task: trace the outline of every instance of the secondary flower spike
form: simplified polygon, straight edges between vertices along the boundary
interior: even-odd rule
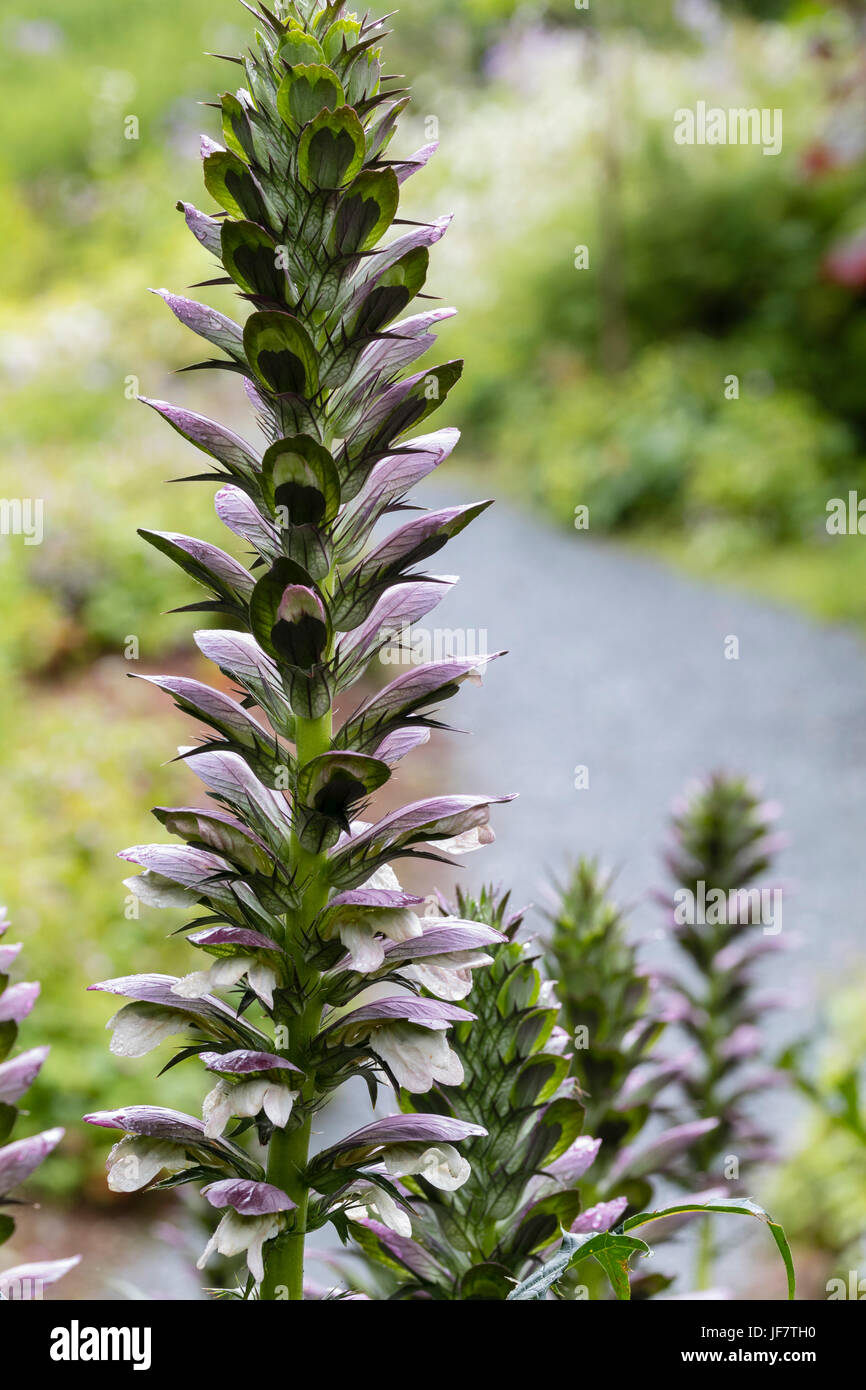
[[[220,138],[203,137],[201,149],[208,210],[179,205],[190,231],[213,262],[202,278],[237,291],[237,318],[164,288],[155,292],[174,317],[204,343],[195,368],[215,369],[244,389],[252,420],[240,433],[189,409],[145,399],[201,456],[191,481],[215,484],[215,508],[227,531],[225,549],[173,531],[142,528],[141,537],[203,587],[197,610],[213,624],[194,635],[200,653],[218,668],[217,684],[171,674],[148,676],[205,734],[179,753],[210,794],[209,806],[156,807],[155,816],[170,842],[138,845],[120,855],[142,869],[127,884],[144,906],[180,908],[198,961],[181,976],[134,975],[93,986],[125,1000],[111,1021],[113,1052],[134,1058],[174,1042],[176,1062],[204,1064],[202,1118],[142,1105],[88,1117],[92,1123],[124,1132],[109,1156],[110,1185],[119,1192],[196,1180],[222,1215],[202,1257],[247,1255],[239,1297],[302,1299],[306,1235],[332,1221],[340,1233],[371,1210],[404,1234],[413,1227],[403,1179],[455,1192],[470,1173],[460,1146],[484,1127],[429,1119],[424,1133],[310,1153],[318,1110],[349,1079],[423,1093],[462,1081],[463,1068],[448,1035],[473,1015],[458,1005],[490,964],[500,933],[466,914],[444,918],[399,884],[395,860],[451,861],[492,841],[492,813],[510,797],[486,791],[377,806],[377,795],[412,750],[445,735],[442,708],[465,683],[478,684],[490,658],[468,662],[457,653],[401,672],[374,695],[352,689],[393,638],[432,612],[456,581],[427,563],[486,509],[488,501],[425,511],[409,494],[453,452],[458,432],[428,424],[462,374],[459,360],[417,368],[452,309],[431,305],[424,291],[430,254],[450,219],[420,224],[399,217],[400,188],[435,152],[429,144],[407,159],[390,156],[390,143],[409,94],[383,68],[384,23],[321,0],[287,0],[279,17],[260,4],[255,42],[242,58],[229,60],[236,89],[220,96]]]

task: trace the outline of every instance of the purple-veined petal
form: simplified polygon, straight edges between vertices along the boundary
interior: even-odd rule
[[[4,1195],[23,1182],[36,1170],[62,1139],[65,1131],[61,1128],[55,1128],[30,1137],[13,1142],[0,1149],[0,1195]]]
[[[325,910],[347,905],[375,908],[386,908],[401,909],[417,905],[424,901],[423,897],[400,890],[359,888],[338,893],[331,900]]]
[[[501,933],[483,924],[455,919],[442,919],[442,924],[424,931],[423,935],[403,942],[391,942],[385,948],[385,957],[389,964],[397,960],[422,959],[459,952],[474,951],[506,940]]]
[[[164,288],[150,291],[163,300],[182,324],[237,360],[245,362],[242,328],[223,314],[204,304],[175,294]]]
[[[323,1031],[353,1029],[364,1023],[369,1023],[373,1026],[390,1021],[405,1021],[423,1027],[439,1030],[447,1029],[451,1022],[472,1020],[477,1016],[457,1006],[437,1000],[422,998],[407,993],[399,996],[390,996],[370,1002],[342,1016],[332,1024],[326,1017]]]
[[[41,1046],[25,1052],[0,1064],[0,1104],[14,1104],[33,1082],[38,1074],[50,1050],[49,1046]]]
[[[256,547],[261,553],[275,559],[282,553],[278,529],[262,516],[252,499],[238,486],[228,484],[217,492],[214,501],[215,509],[221,521],[233,532]]]
[[[118,857],[166,878],[201,897],[234,906],[235,900],[225,879],[236,875],[229,862],[212,853],[186,845],[160,844],[135,845],[119,853]]]
[[[221,221],[203,213],[189,203],[182,202],[177,205],[183,213],[187,225],[195,237],[206,249],[219,258],[221,254]]]
[[[423,728],[397,729],[387,736],[373,751],[373,756],[392,767],[416,748],[430,741],[430,730]]]
[[[621,1150],[613,1164],[608,1179],[609,1183],[614,1184],[625,1177],[632,1178],[659,1171],[670,1162],[689,1149],[693,1144],[718,1127],[720,1120],[712,1118],[687,1123],[670,1128],[646,1142],[639,1142]]]
[[[77,1255],[65,1259],[50,1261],[39,1261],[27,1263],[12,1267],[0,1272],[0,1295],[11,1301],[41,1299],[43,1288],[57,1282],[79,1264],[81,1257]]]
[[[123,996],[131,1000],[161,1005],[174,1012],[184,1013],[233,1035],[241,1034],[248,1041],[268,1041],[263,1033],[213,995],[207,995],[193,999],[187,999],[175,993],[173,987],[179,983],[179,977],[157,974],[144,974],[111,979],[91,985],[88,990]]]
[[[236,701],[226,694],[194,679],[173,677],[164,675],[150,676],[144,675],[138,677],[170,693],[185,710],[203,718],[208,724],[229,735],[242,745],[253,749],[258,745],[274,747],[274,739],[263,726]]]
[[[388,1227],[369,1218],[363,1218],[358,1224],[373,1232],[387,1253],[402,1264],[412,1273],[424,1281],[446,1285],[452,1282],[450,1275],[423,1247],[413,1240],[399,1235]]]
[[[370,658],[376,645],[400,631],[402,625],[417,622],[439,604],[457,581],[456,576],[431,576],[425,580],[395,585],[389,588],[377,602],[368,618],[358,627],[339,638],[338,651],[341,662],[360,663]]]
[[[399,1114],[376,1120],[347,1136],[325,1152],[334,1154],[359,1148],[377,1148],[384,1145],[415,1143],[454,1143],[467,1138],[487,1135],[487,1130],[481,1126],[446,1116],[427,1114]]]
[[[10,1022],[19,1023],[30,1014],[40,993],[40,986],[38,982],[21,982],[7,988],[0,996],[0,1022]]]
[[[413,174],[424,168],[439,148],[439,141],[434,141],[423,146],[406,160],[399,162],[394,166],[398,184],[402,183]]]
[[[248,477],[259,475],[261,467],[260,459],[252,445],[214,421],[193,412],[164,401],[140,397],[141,401],[159,413],[178,433],[234,472]]]
[[[296,1205],[282,1190],[271,1184],[243,1179],[226,1179],[209,1184],[200,1190],[212,1207],[219,1208],[231,1207],[241,1215],[254,1216],[294,1209]]]
[[[201,1060],[209,1071],[220,1073],[245,1075],[265,1072],[276,1069],[292,1071],[298,1073],[299,1069],[291,1062],[277,1054],[247,1050],[235,1050],[227,1053],[208,1051],[199,1054]]]
[[[601,1202],[589,1208],[578,1216],[571,1226],[570,1231],[575,1234],[589,1234],[606,1232],[618,1222],[628,1207],[628,1197],[619,1197],[607,1201]]]
[[[225,926],[215,926],[192,933],[186,938],[195,945],[200,947],[230,945],[256,950],[265,950],[272,951],[280,949],[276,943],[261,933],[251,929]]]
[[[22,947],[21,943],[0,944],[0,974],[6,974],[20,953]]]

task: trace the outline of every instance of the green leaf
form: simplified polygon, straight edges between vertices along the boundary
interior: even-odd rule
[[[378,789],[390,778],[391,770],[388,764],[378,759],[351,752],[328,752],[314,758],[304,765],[298,777],[297,794],[299,801],[324,815],[342,817],[348,807]]]
[[[9,1136],[16,1120],[18,1112],[15,1106],[4,1103],[0,1103],[0,1143],[4,1142]]]
[[[14,1232],[15,1228],[14,1218],[3,1212],[0,1216],[0,1245],[8,1241]]]
[[[264,220],[265,214],[258,186],[246,164],[233,151],[217,151],[208,155],[204,161],[204,180],[206,188],[216,202],[232,216],[257,222]]]
[[[650,1254],[649,1247],[641,1240],[617,1234],[605,1233],[577,1236],[565,1232],[558,1252],[538,1270],[517,1286],[508,1296],[508,1301],[541,1301],[568,1270],[589,1257],[594,1257],[604,1270],[619,1300],[626,1300],[630,1298],[629,1277],[629,1262],[633,1253]]]
[[[257,583],[250,598],[249,611],[250,627],[255,638],[263,649],[272,656],[279,655],[271,633],[278,620],[278,610],[286,588],[295,585],[310,588],[314,586],[308,573],[292,560],[280,558]]]
[[[325,63],[325,53],[315,37],[298,27],[291,27],[280,41],[276,56],[289,66]]]
[[[461,1281],[459,1295],[460,1301],[506,1301],[514,1283],[506,1268],[493,1262],[486,1262],[474,1266],[466,1272]]]
[[[279,247],[270,235],[258,225],[249,221],[225,220],[221,228],[221,244],[222,260],[226,270],[238,286],[247,293],[284,303],[292,303],[294,296],[294,289],[285,270],[278,265]]]
[[[277,92],[276,102],[279,115],[288,128],[296,133],[324,111],[332,111],[345,105],[345,93],[337,76],[325,64],[300,64],[292,67],[283,80]]]
[[[284,507],[289,525],[329,522],[336,516],[340,505],[340,485],[338,472],[331,454],[310,436],[300,435],[277,440],[267,450],[262,461],[261,485],[263,497],[273,513]]]
[[[0,1022],[0,1061],[6,1058],[15,1042],[18,1034],[18,1028],[16,1023],[11,1020]]]
[[[380,170],[366,170],[358,176],[343,196],[336,216],[334,234],[335,247],[340,254],[349,255],[367,250],[375,246],[393,221],[399,202],[399,184],[392,168]]]
[[[230,151],[234,153],[243,161],[254,159],[255,153],[248,117],[242,104],[237,97],[226,92],[221,98],[223,138]]]
[[[295,394],[309,399],[314,396],[318,387],[318,360],[316,352],[307,332],[299,320],[289,314],[276,311],[265,311],[251,314],[244,325],[244,344],[248,361],[259,379],[275,394]]]
[[[298,175],[303,186],[311,191],[318,189],[338,189],[351,182],[361,170],[366,152],[366,144],[363,128],[357,115],[351,107],[343,106],[333,111],[323,111],[305,126],[301,134],[298,149]]]
[[[341,57],[344,48],[351,49],[357,42],[361,33],[361,25],[356,19],[344,18],[336,21],[327,30],[322,41],[322,46],[326,61],[332,64]]]
[[[751,1199],[726,1199],[722,1198],[700,1203],[680,1203],[656,1211],[639,1213],[627,1219],[619,1229],[624,1232],[673,1215],[685,1213],[708,1214],[719,1212],[752,1216],[767,1225],[779,1250],[786,1272],[788,1301],[795,1298],[796,1280],[792,1254],[783,1228],[771,1218],[767,1212]]]

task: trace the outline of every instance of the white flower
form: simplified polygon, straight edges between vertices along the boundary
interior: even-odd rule
[[[246,1217],[230,1208],[222,1218],[197,1263],[197,1268],[203,1269],[214,1252],[230,1258],[246,1250],[248,1268],[255,1279],[259,1282],[264,1278],[263,1244],[277,1235],[284,1224],[284,1217],[278,1213],[270,1213],[260,1216]]]
[[[433,1186],[444,1191],[454,1191],[466,1182],[471,1173],[470,1163],[452,1145],[445,1143],[420,1150],[417,1145],[393,1145],[388,1147],[383,1156],[385,1167],[389,1173],[396,1176],[421,1175]]]
[[[273,990],[279,979],[271,967],[261,964],[253,957],[241,956],[230,956],[219,959],[206,971],[196,971],[184,977],[172,986],[172,992],[182,997],[191,999],[204,997],[215,989],[226,990],[237,984],[243,976],[247,975],[250,986],[260,999],[269,1007],[273,1007]]]
[[[360,910],[355,921],[339,921],[337,927],[338,935],[349,953],[351,968],[360,973],[368,973],[380,969],[384,962],[385,954],[383,936],[393,941],[401,942],[421,935],[422,927],[419,919],[412,910],[396,908],[366,909]]]
[[[106,1161],[108,1172],[107,1182],[109,1189],[115,1192],[135,1192],[148,1185],[162,1170],[172,1175],[181,1172],[189,1166],[183,1146],[169,1141],[142,1136],[126,1136],[113,1146]]]
[[[403,891],[394,870],[389,864],[385,864],[376,870],[371,877],[362,884],[361,888],[365,890],[376,890]]]
[[[255,1117],[262,1109],[272,1124],[279,1128],[285,1127],[291,1115],[293,1103],[299,1093],[280,1083],[276,1083],[265,1078],[252,1078],[236,1084],[221,1078],[204,1099],[202,1112],[205,1123],[205,1135],[209,1138],[220,1138],[232,1117]]]
[[[372,1048],[390,1067],[398,1084],[414,1094],[428,1091],[436,1080],[445,1084],[460,1085],[465,1077],[459,1056],[450,1049],[444,1030],[449,1026],[443,1023],[440,1031],[404,1022],[386,1024],[375,1030],[371,1042]]]
[[[359,908],[356,916],[352,918],[350,906],[340,911],[336,926],[336,932],[349,954],[349,964],[352,969],[363,974],[374,972],[383,966],[385,955],[383,936],[393,941],[401,942],[419,936],[422,931],[421,921],[412,910],[401,908]],[[383,865],[361,886],[361,890],[403,891],[391,865]]]
[[[480,950],[465,950],[432,957],[428,960],[416,962],[404,967],[401,972],[403,976],[413,980],[438,998],[451,1001],[465,998],[472,990],[472,969],[493,964],[493,957]]]
[[[184,1031],[189,1025],[188,1016],[156,1004],[145,1002],[135,1002],[125,1006],[107,1022],[106,1028],[114,1031],[109,1049],[115,1055],[127,1057],[141,1057],[153,1050],[168,1038]]]
[[[408,1238],[412,1237],[412,1225],[409,1215],[387,1192],[379,1188],[374,1184],[361,1181],[353,1189],[353,1195],[362,1198],[361,1202],[352,1204],[345,1213],[349,1220],[356,1221],[363,1220],[371,1212],[377,1215],[385,1225],[399,1235]]]
[[[495,834],[489,825],[484,824],[467,830],[447,840],[439,840],[435,842],[436,849],[450,855],[459,855],[471,852],[495,841]]]

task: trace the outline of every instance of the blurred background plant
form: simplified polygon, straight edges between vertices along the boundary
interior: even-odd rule
[[[750,1190],[758,1165],[776,1156],[769,1139],[754,1113],[754,1103],[781,1081],[782,1073],[766,1063],[767,1040],[762,1027],[768,1011],[783,1002],[778,995],[756,989],[755,968],[765,955],[779,949],[782,942],[782,889],[765,882],[781,839],[770,832],[779,808],[762,800],[756,788],[744,777],[715,772],[689,787],[675,806],[671,822],[671,841],[665,860],[674,886],[671,897],[659,892],[679,958],[675,972],[665,977],[680,1028],[693,1045],[693,1055],[681,1074],[686,1120],[714,1122],[684,1156],[690,1186],[703,1189],[715,1183],[731,1194]],[[713,1224],[704,1220],[696,1281],[698,1290],[711,1287],[715,1255]]]
[[[817,1032],[822,1041],[816,1058],[809,1058],[806,1047],[796,1045],[787,1050],[780,1061],[810,1105],[801,1125],[800,1139],[786,1154],[784,1163],[774,1176],[770,1190],[781,1220],[789,1222],[789,1234],[800,1246],[804,1297],[864,1298],[864,1274],[866,1254],[866,1015],[863,1008],[865,980],[859,978],[827,999]]]
[[[460,317],[443,329],[443,350],[467,355],[467,375],[454,401],[466,434],[462,466],[487,473],[486,486],[573,528],[576,506],[588,506],[590,532],[644,548],[679,566],[788,600],[821,617],[865,622],[866,553],[855,536],[827,536],[826,502],[866,484],[866,416],[861,383],[866,351],[866,48],[861,4],[816,0],[614,0],[579,11],[570,0],[415,0],[394,18],[394,65],[412,77],[415,99],[405,149],[438,136],[442,148],[424,178],[412,182],[407,216],[457,212],[437,262],[435,288],[459,305]],[[126,671],[176,670],[189,619],[155,616],[192,598],[162,559],[137,540],[137,525],[218,537],[196,489],[151,486],[187,471],[173,441],[132,401],[137,389],[209,411],[202,384],[163,376],[188,362],[182,333],[144,292],[147,285],[181,288],[201,274],[197,249],[171,205],[198,192],[198,129],[216,129],[197,105],[232,75],[208,56],[243,43],[248,18],[232,0],[155,0],[133,7],[92,0],[8,0],[0,20],[0,186],[5,254],[0,306],[0,497],[33,493],[45,501],[45,541],[31,548],[18,536],[0,536],[0,745],[8,808],[0,880],[45,991],[38,1042],[64,1041],[30,1095],[35,1125],[70,1124],[65,1150],[38,1175],[54,1192],[102,1192],[92,1140],[69,1122],[86,1110],[137,1098],[103,1047],[101,1006],[83,991],[89,979],[130,971],[146,937],[151,960],[163,924],[129,918],[114,852],[145,836],[146,806],[178,799],[181,774],[153,761],[183,724]],[[672,112],[698,101],[784,109],[784,149],[774,158],[753,147],[683,148],[672,142]],[[189,1108],[182,1068],[168,1074],[167,1104]],[[176,969],[176,944],[166,939],[158,967]]]

